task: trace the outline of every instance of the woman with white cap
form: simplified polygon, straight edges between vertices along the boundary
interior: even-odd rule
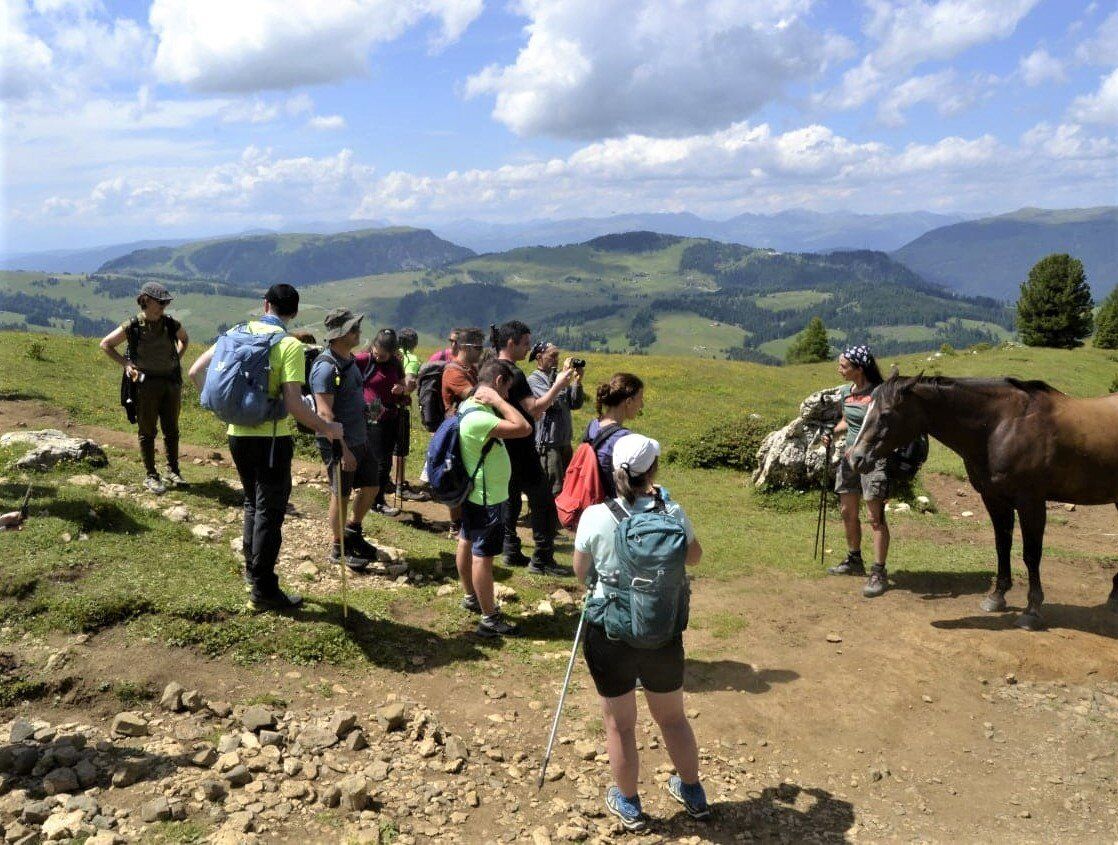
[[[659,648],[637,648],[621,640],[609,639],[603,626],[587,622],[583,653],[601,700],[610,765],[616,784],[607,791],[606,806],[629,831],[646,829],[649,820],[642,810],[638,789],[639,763],[635,731],[637,712],[635,689],[639,681],[652,716],[659,726],[670,757],[678,773],[666,784],[669,792],[693,818],[705,819],[711,813],[698,775],[698,751],[695,737],[685,714],[683,697],[684,655],[682,636],[677,633]],[[687,537],[685,565],[698,564],[703,551],[684,509],[655,484],[661,446],[656,440],[630,432],[617,440],[613,449],[614,479],[618,495],[615,502],[629,514],[658,509],[680,521]],[[589,507],[582,515],[576,535],[573,563],[576,574],[584,582],[589,574],[594,574],[593,596],[604,598],[604,585],[622,567],[616,543],[618,524],[610,507],[613,501]]]

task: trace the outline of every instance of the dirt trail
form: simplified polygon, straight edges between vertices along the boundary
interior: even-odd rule
[[[668,762],[641,708],[645,808],[662,820],[647,841],[699,836],[708,841],[1118,842],[1118,617],[1102,608],[1118,558],[1118,517],[1113,508],[1079,508],[1050,525],[1046,544],[1072,552],[1044,560],[1047,632],[1028,634],[1011,627],[1015,613],[983,614],[977,607],[990,579],[967,574],[903,575],[881,599],[862,599],[859,578],[807,580],[772,574],[699,583],[694,596],[686,688],[711,797],[719,803],[717,819],[707,826],[689,820],[662,796],[657,769]],[[159,686],[171,680],[235,702],[265,691],[284,697],[292,708],[348,707],[367,714],[391,691],[427,704],[449,728],[467,735],[492,714],[514,712],[519,747],[538,760],[564,664],[558,658],[451,665],[404,675],[377,668],[292,667],[281,663],[245,668],[148,643],[123,647],[120,633],[110,631],[73,647],[68,670],[78,682],[68,702],[39,702],[33,712],[57,720],[103,720],[116,711],[116,702],[92,694],[100,678],[125,677]],[[595,802],[610,780],[605,762],[581,762],[565,743],[552,764],[568,773],[537,798],[529,774],[506,778],[507,803],[475,815],[462,832],[467,841],[514,840],[541,825],[555,827]],[[580,663],[562,736],[581,739],[601,728],[592,687]],[[937,476],[926,481],[944,511],[968,509],[985,518],[974,491],[958,480]],[[0,403],[0,430],[28,420],[26,403]],[[333,841],[327,833],[280,830],[263,841]],[[128,435],[74,426],[73,430],[114,445],[131,446]],[[895,533],[929,530],[915,517],[894,519]],[[945,550],[975,533],[948,527],[941,537]],[[1020,610],[1025,590],[1021,577],[1009,597],[1013,610]],[[65,418],[42,408],[42,423],[64,428]],[[979,534],[993,571],[993,533]],[[483,685],[507,696],[496,702],[481,694]],[[1076,555],[1115,554],[1110,563]],[[420,509],[434,519],[441,511],[428,505]]]

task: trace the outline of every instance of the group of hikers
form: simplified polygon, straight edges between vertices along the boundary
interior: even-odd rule
[[[606,807],[631,831],[647,827],[637,787],[636,689],[641,687],[677,772],[667,783],[668,792],[696,819],[711,814],[699,777],[697,744],[683,707],[684,654],[682,632],[687,626],[689,587],[684,568],[699,563],[703,553],[690,519],[657,481],[661,450],[657,440],[629,430],[644,406],[644,384],[636,374],[617,372],[595,390],[595,412],[575,453],[571,411],[583,407],[585,361],[566,358],[553,343],[534,343],[530,327],[516,319],[491,328],[463,327],[450,332],[447,346],[420,365],[415,330],[382,328],[362,347],[362,315],[338,308],[324,316],[322,348],[308,331],[288,330],[299,313],[299,292],[289,284],[275,284],[264,295],[262,315],[221,335],[188,370],[204,405],[228,422],[229,449],[244,491],[242,549],[250,606],[257,610],[292,610],[303,604],[301,596],[281,589],[276,570],[290,493],[295,427],[313,433],[331,481],[332,561],[360,573],[376,558],[377,550],[362,534],[368,511],[396,515],[384,493],[447,503],[463,609],[479,616],[476,633],[485,638],[516,635],[519,627],[504,615],[494,596],[494,559],[537,575],[574,576],[587,586],[583,655],[601,701],[610,766],[616,782],[606,794]],[[137,425],[147,490],[157,494],[183,483],[178,452],[182,378],[180,362],[189,340],[184,328],[164,311],[173,298],[163,284],[147,282],[136,298],[141,311],[102,340],[102,349],[123,369],[121,400]],[[874,561],[864,595],[884,593],[889,536],[883,510],[890,484],[883,465],[860,475],[843,460],[836,480],[849,552],[834,574],[864,574],[858,502],[864,497],[873,535]],[[880,372],[869,348],[859,345],[840,355],[843,418],[836,430],[854,443]],[[412,398],[418,398],[424,426],[434,431],[420,484],[408,485],[399,469],[408,451]],[[574,529],[573,573],[555,560],[554,545],[562,525]],[[526,556],[516,529],[525,498],[534,550]],[[154,461],[157,429],[162,428],[168,470],[161,476]],[[517,364],[527,359],[537,367],[528,377]],[[455,496],[443,494],[461,475]]]

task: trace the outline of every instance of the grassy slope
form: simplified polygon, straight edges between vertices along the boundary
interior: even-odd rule
[[[239,614],[243,599],[236,559],[224,540],[210,546],[194,541],[185,527],[170,523],[131,500],[98,500],[87,490],[65,484],[71,468],[40,476],[35,517],[25,532],[7,536],[12,563],[0,573],[0,616],[20,628],[90,630],[126,622],[131,632],[251,661],[268,651],[301,661],[360,658],[404,669],[409,654],[425,654],[429,667],[447,659],[475,659],[485,652],[453,634],[469,622],[450,599],[436,599],[433,586],[392,594],[355,585],[352,596],[357,632],[348,638],[340,632],[336,597],[316,597],[297,625]],[[635,371],[647,381],[646,411],[635,427],[670,444],[737,413],[756,412],[770,419],[786,419],[809,391],[838,382],[832,363],[775,369],[743,363],[673,358],[588,355],[590,384],[618,369]],[[707,550],[700,577],[726,580],[753,571],[775,570],[798,577],[820,574],[810,558],[816,499],[812,494],[766,498],[755,493],[747,477],[735,472],[691,470],[667,464],[661,480],[689,510]],[[70,338],[48,338],[46,362],[27,357],[26,349],[41,336],[0,332],[0,371],[5,373],[5,397],[25,395],[65,407],[78,421],[128,430],[116,404],[118,371],[101,358],[93,342]],[[1115,356],[1096,350],[999,349],[980,354],[926,360],[918,355],[899,360],[903,370],[966,375],[1008,374],[1047,379],[1075,396],[1103,393],[1118,369]],[[989,571],[989,531],[983,524],[961,525],[944,516],[926,516],[922,524],[970,533],[974,540],[956,544],[947,560],[939,543],[900,529],[895,540],[894,569]],[[450,571],[450,544],[441,536],[370,516],[368,534],[405,550],[420,572]],[[224,524],[224,510],[238,502],[230,471],[189,466],[188,474],[196,486],[174,495],[208,521]],[[222,444],[222,427],[199,409],[189,389],[183,415],[184,439],[199,444]],[[134,483],[139,473],[134,452],[113,452],[111,467],[99,473],[110,480]],[[510,577],[527,607],[560,583],[516,574]],[[562,649],[568,619],[530,622],[530,636]],[[324,494],[299,486],[295,498],[307,513],[322,513]],[[936,446],[929,468],[960,474],[958,458]],[[508,653],[526,660],[539,648],[527,640],[505,645]],[[9,503],[23,493],[21,484],[10,475],[0,494]],[[416,431],[411,466],[418,467],[426,436]],[[89,532],[89,540],[60,544],[61,533]],[[590,408],[575,414],[577,427],[589,420]],[[423,620],[415,626],[402,623],[401,618]]]

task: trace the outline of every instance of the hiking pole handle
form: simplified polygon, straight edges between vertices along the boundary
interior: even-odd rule
[[[578,645],[581,639],[585,624],[586,612],[586,601],[589,597],[589,590],[584,599],[575,638],[555,714],[545,755],[541,765],[538,781],[537,790],[542,789],[555,740],[562,710],[577,654]]]

